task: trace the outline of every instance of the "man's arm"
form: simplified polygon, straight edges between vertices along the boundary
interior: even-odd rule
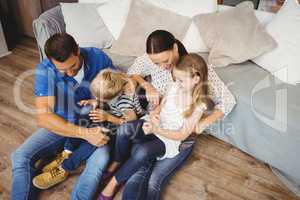
[[[66,137],[70,137],[81,138],[86,140],[90,143],[95,145],[100,146],[106,143],[108,139],[102,132],[100,127],[92,128],[84,128],[73,124],[67,121],[59,116],[53,112],[54,107],[55,97],[53,96],[45,96],[41,97],[36,97],[35,101],[37,110],[37,122],[38,126],[47,129],[52,132]]]

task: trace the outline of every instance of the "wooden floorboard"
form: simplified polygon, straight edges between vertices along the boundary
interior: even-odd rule
[[[245,199],[250,200],[300,200],[280,182],[267,165],[246,154],[229,144],[208,135],[203,135],[198,137],[196,146],[192,155],[184,166],[174,176],[163,191],[163,199],[168,200],[241,200]],[[0,163],[0,200],[10,199],[11,183],[11,167],[10,154],[34,132],[37,128],[34,115],[33,113],[26,113],[19,108],[14,97],[14,88],[17,78],[34,69],[39,60],[38,51],[34,40],[29,38],[24,38],[20,44],[14,49],[12,54],[0,59],[0,154],[1,158]],[[40,199],[51,200],[69,199],[72,189],[80,171],[80,170],[60,185],[41,193]],[[25,79],[22,83],[20,92],[23,102],[26,106],[33,107],[34,98],[33,93],[33,86],[34,82],[33,75]],[[121,192],[117,195],[116,199],[120,199]]]

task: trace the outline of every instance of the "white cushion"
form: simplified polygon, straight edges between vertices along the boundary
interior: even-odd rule
[[[300,83],[300,69],[299,65],[300,51],[300,6],[296,0],[286,0],[284,4],[270,23],[266,27],[269,34],[277,41],[278,45],[274,50],[270,52],[258,57],[253,60],[254,62],[272,73],[278,78],[283,81],[291,84]]]
[[[73,36],[76,41],[80,47],[92,47],[90,46],[101,48],[107,48],[111,46],[113,41],[113,37],[107,28],[104,24],[101,18],[98,14],[96,8],[96,4],[76,3],[60,3],[66,26],[66,32]]]
[[[218,6],[217,4],[217,0],[167,0],[144,0],[158,7],[166,9],[174,12],[181,15],[193,18],[196,15],[204,13],[208,13],[217,11]]]
[[[255,14],[257,18],[263,26],[265,26],[269,23],[270,23],[273,18],[276,14],[274,13],[258,10],[255,10]],[[232,6],[222,5],[218,5],[218,10],[219,12],[224,11],[235,7]]]
[[[98,13],[101,17],[103,21],[115,39],[116,40],[118,39],[123,28],[126,22],[131,2],[131,0],[111,0],[106,3],[98,7]]]
[[[104,3],[110,0],[79,0],[78,3],[92,3],[99,4]]]

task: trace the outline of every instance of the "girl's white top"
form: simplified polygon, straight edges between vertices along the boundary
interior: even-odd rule
[[[163,129],[172,130],[179,130],[183,127],[186,120],[183,115],[184,111],[188,108],[184,107],[184,108],[176,102],[176,98],[177,98],[179,94],[178,92],[179,88],[177,84],[173,83],[169,85],[169,89],[166,93],[164,97],[165,99],[163,104],[161,108],[160,117],[160,122],[159,126]],[[157,159],[161,160],[165,158],[172,158],[176,156],[179,152],[179,147],[182,141],[169,139],[163,136],[156,134],[155,134],[160,140],[164,142],[165,146],[165,154],[161,157]],[[198,106],[197,111],[198,112],[203,112],[206,108],[204,104],[202,104],[200,108]]]

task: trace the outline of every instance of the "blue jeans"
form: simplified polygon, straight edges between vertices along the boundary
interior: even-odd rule
[[[72,151],[72,153],[69,158],[64,160],[62,164],[62,168],[69,172],[75,170],[79,167],[81,163],[87,160],[90,156],[97,148],[97,147],[91,144],[86,141],[85,140],[72,138],[73,139],[75,139],[76,144],[78,141],[79,145],[77,148],[72,149],[68,148],[68,150]],[[73,141],[71,143],[71,139],[67,139],[66,143],[65,144],[65,150],[66,148],[66,144],[70,146]]]
[[[165,146],[163,142],[153,134],[147,135],[146,136],[142,128],[144,120],[137,120],[132,122],[125,124],[119,127],[117,131],[117,135],[115,147],[115,158],[114,160],[120,163],[128,157],[131,151],[132,144],[140,144],[140,148],[136,148],[131,154],[130,158],[124,163],[116,173],[115,177],[118,183],[122,183],[126,181],[141,167],[148,162],[147,161],[156,159],[156,158],[164,155],[165,151]]]
[[[66,138],[53,133],[45,129],[39,129],[34,133],[11,155],[12,161],[12,170],[13,174],[11,198],[13,200],[32,200],[37,199],[38,190],[32,185],[32,178],[37,175],[38,170],[34,166],[35,162],[40,159],[55,155],[63,149]],[[109,161],[109,146],[105,145],[96,149],[96,151],[91,155],[87,161],[86,166],[79,178],[72,193],[72,199],[92,199],[95,193],[101,178],[103,172]]]
[[[189,144],[183,149],[181,149],[179,154],[173,158],[168,158],[163,160],[155,161],[150,161],[142,167],[133,175],[131,177],[126,183],[123,193],[122,200],[159,200],[160,198],[161,191],[163,187],[168,181],[171,177],[185,162],[192,152],[193,148],[193,143],[187,142]]]

